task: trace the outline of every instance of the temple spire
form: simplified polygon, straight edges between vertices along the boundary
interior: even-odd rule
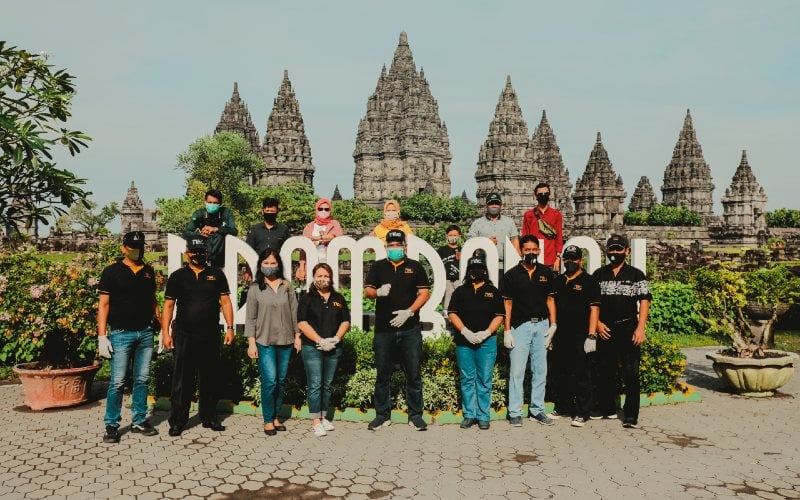
[[[765,216],[767,197],[763,189],[756,180],[749,163],[746,151],[743,150],[739,164],[730,184],[722,198],[723,212],[723,219],[729,238],[736,238],[740,244],[753,245],[761,245],[765,243],[768,235]]]
[[[546,182],[550,185],[551,195],[551,202],[562,214],[564,228],[566,233],[569,233],[574,225],[574,208],[571,195],[572,187],[569,170],[565,167],[555,135],[547,119],[546,113],[543,109],[540,122],[533,134],[530,143],[532,158],[532,171],[536,182]]]
[[[626,196],[621,177],[615,173],[607,152],[603,145],[600,132],[598,132],[595,145],[590,154],[585,171],[582,176],[578,178],[573,198],[575,205],[575,225],[580,234],[590,234],[596,237],[602,237],[606,232],[617,230],[622,226],[623,210],[623,203]]]
[[[651,210],[653,206],[658,202],[648,177],[642,176],[639,181],[629,204],[629,210],[635,212],[643,212]]]
[[[223,111],[220,119],[215,129],[215,134],[225,131],[238,133],[244,137],[248,142],[251,151],[255,154],[260,150],[260,145],[259,134],[252,121],[251,116],[246,105],[240,96],[239,92],[238,83],[234,82],[233,90],[231,98],[226,104]]]
[[[713,204],[712,195],[714,187],[711,176],[710,168],[704,158],[701,146],[698,140],[690,111],[687,109],[684,123],[673,151],[672,159],[665,170],[662,187],[662,197],[664,205],[685,207],[700,214],[706,221],[713,216]]]

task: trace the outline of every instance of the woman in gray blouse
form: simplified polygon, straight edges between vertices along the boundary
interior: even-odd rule
[[[245,335],[249,341],[248,356],[258,362],[261,385],[261,403],[265,435],[274,436],[279,431],[285,431],[286,427],[278,420],[285,390],[285,381],[292,347],[299,351],[301,344],[300,335],[297,325],[297,301],[290,283],[283,278],[284,273],[282,261],[277,250],[270,247],[263,251],[258,260],[259,269],[247,295],[247,313],[245,327]]]

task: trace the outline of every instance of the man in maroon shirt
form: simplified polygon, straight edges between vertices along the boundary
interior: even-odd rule
[[[535,186],[535,194],[538,204],[524,213],[521,235],[534,235],[538,239],[544,240],[543,255],[545,265],[551,268],[556,272],[560,271],[560,256],[563,246],[563,222],[561,213],[555,208],[549,206],[551,190],[549,184],[541,182]]]

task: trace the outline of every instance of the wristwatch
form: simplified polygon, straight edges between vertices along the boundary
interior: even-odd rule
[[[228,325],[226,330],[234,330],[234,326],[232,325]]]
[[[595,332],[589,332],[588,335],[589,338],[595,338],[597,337],[597,333]]]

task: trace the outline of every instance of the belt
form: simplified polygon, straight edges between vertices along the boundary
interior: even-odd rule
[[[547,317],[543,317],[539,318],[535,317],[531,317],[533,318],[530,318],[530,322],[535,323],[536,323],[550,319]]]
[[[619,324],[637,320],[637,318],[626,318],[624,319],[616,320],[609,322],[612,324]]]

